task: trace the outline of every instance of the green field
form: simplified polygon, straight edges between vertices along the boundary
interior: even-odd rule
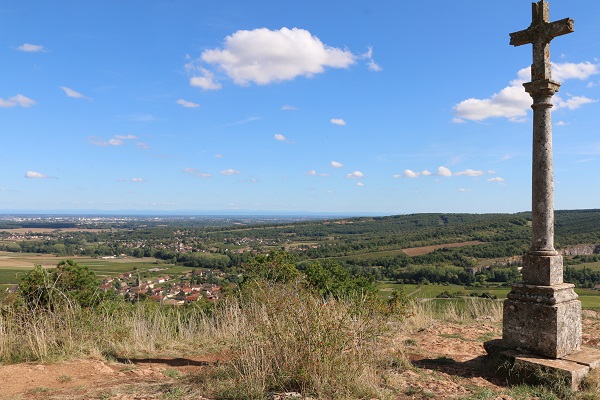
[[[415,299],[430,299],[434,298],[444,291],[451,293],[462,292],[469,294],[473,293],[480,294],[484,292],[497,296],[498,299],[505,299],[510,289],[509,287],[492,286],[488,287],[469,287],[458,285],[422,285],[400,284],[389,282],[380,282],[377,287],[381,296],[386,297],[395,289],[403,289],[408,296]],[[588,289],[575,288],[584,309],[589,309],[600,310],[600,291]]]
[[[20,253],[0,252],[0,284],[14,284],[18,283],[21,275],[25,272],[32,269],[37,264],[47,267],[55,267],[61,260],[71,258],[80,265],[86,266],[95,271],[100,278],[111,276],[116,276],[126,272],[138,271],[143,272],[153,268],[165,268],[165,270],[152,273],[149,275],[160,275],[179,274],[191,271],[190,267],[177,266],[170,264],[165,264],[153,258],[145,258],[141,259],[137,258],[99,259],[87,257],[70,257],[60,258],[52,255],[24,253]]]

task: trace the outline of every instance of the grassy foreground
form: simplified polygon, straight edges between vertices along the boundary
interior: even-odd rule
[[[383,303],[367,297],[337,299],[321,297],[297,285],[256,283],[217,305],[214,309],[165,307],[151,302],[134,304],[105,302],[95,309],[56,307],[52,310],[26,311],[10,304],[2,304],[0,315],[0,359],[3,364],[28,361],[49,362],[77,358],[95,358],[105,360],[210,355],[218,361],[192,375],[178,377],[178,395],[148,398],[197,399],[201,396],[218,399],[266,399],[274,393],[294,392],[320,399],[373,399],[436,398],[428,392],[402,382],[418,372],[408,356],[409,347],[414,345],[411,335],[446,324],[466,325],[483,321],[487,324],[499,324],[502,312],[501,302],[479,298],[467,299],[459,308],[451,301],[441,308],[433,302],[406,304]],[[470,388],[471,396],[454,398],[485,399],[591,399],[600,398],[597,375],[589,379],[587,389],[576,394],[561,390],[521,386],[496,390],[485,388]],[[437,358],[440,366],[453,360]]]

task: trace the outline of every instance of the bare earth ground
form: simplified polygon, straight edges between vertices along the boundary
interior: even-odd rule
[[[124,400],[161,399],[190,399],[209,400],[187,378],[206,368],[210,368],[216,364],[216,357],[200,358],[189,358],[141,359],[117,362],[94,360],[79,360],[50,364],[20,364],[0,366],[0,399],[101,399]],[[396,342],[404,348],[414,368],[399,368],[398,372],[389,377],[386,385],[397,388],[398,399],[457,399],[476,398],[477,393],[487,390],[492,395],[484,398],[499,400],[513,400],[506,392],[508,386],[485,368],[483,342],[501,336],[501,325],[485,319],[471,323],[461,324],[436,321],[413,334],[398,338]],[[597,348],[600,344],[600,312],[584,311],[584,345]]]

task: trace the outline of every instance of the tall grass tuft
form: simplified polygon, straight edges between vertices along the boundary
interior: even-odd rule
[[[388,328],[389,313],[381,308],[381,304],[368,296],[339,299],[322,297],[293,284],[273,284],[257,283],[217,312],[222,329],[227,329],[232,342],[224,367],[219,373],[227,378],[220,390],[220,396],[227,398],[239,398],[262,399],[270,392],[295,391],[320,398],[358,398],[378,396],[381,377],[377,371],[377,355],[381,337]]]

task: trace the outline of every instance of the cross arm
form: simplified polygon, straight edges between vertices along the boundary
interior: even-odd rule
[[[566,18],[550,23],[547,22],[529,25],[531,26],[526,29],[521,31],[510,33],[510,45],[517,46],[532,43],[537,39],[541,38],[544,43],[548,43],[555,37],[574,32],[574,19]]]
[[[565,18],[560,20],[550,23],[545,26],[545,31],[546,37],[550,40],[555,37],[563,35],[574,32],[574,20],[569,18]]]
[[[512,33],[510,33],[510,45],[517,46],[532,43],[535,35],[534,28],[535,27],[531,26],[524,30]]]

